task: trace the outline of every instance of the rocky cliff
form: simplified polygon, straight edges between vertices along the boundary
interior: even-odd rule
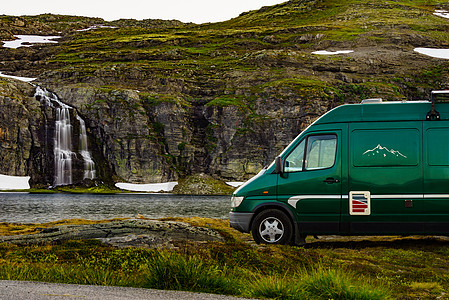
[[[226,22],[200,25],[168,21],[145,21],[123,20],[110,23],[95,19],[45,15],[25,18],[8,17],[11,21],[1,23],[4,38],[24,32],[34,33],[38,29],[45,34],[62,33],[58,44],[44,45],[15,49],[0,48],[0,70],[17,75],[38,77],[37,83],[55,92],[61,100],[73,106],[86,121],[90,147],[99,170],[99,180],[111,183],[118,180],[140,183],[171,181],[193,174],[205,173],[221,180],[245,180],[257,173],[263,166],[269,164],[286,145],[315,119],[333,107],[371,97],[382,97],[388,100],[426,99],[431,89],[448,88],[447,61],[422,55],[412,50],[416,47],[448,47],[449,20],[432,14],[436,9],[444,9],[438,2],[398,1],[383,3],[376,1],[340,1],[293,0],[282,4],[247,13]],[[51,118],[33,97],[33,88],[27,84],[2,79],[1,91],[3,108],[0,114],[0,173],[15,175],[31,174],[34,184],[51,184],[52,164],[44,134],[45,118]],[[353,50],[348,55],[314,55],[315,50]],[[95,24],[107,26],[85,31],[76,31]]]

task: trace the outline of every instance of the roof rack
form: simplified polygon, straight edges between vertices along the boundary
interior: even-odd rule
[[[381,103],[384,101],[380,98],[368,98],[370,99],[365,99],[361,101],[361,104],[370,104],[377,103]]]
[[[426,120],[440,120],[440,114],[435,109],[435,103],[449,103],[449,90],[436,90],[431,92],[431,98],[430,100],[432,104],[431,109],[427,114],[426,116]]]
[[[444,102],[449,102],[449,90],[436,90],[431,92],[431,99],[438,100],[437,102],[439,103]]]

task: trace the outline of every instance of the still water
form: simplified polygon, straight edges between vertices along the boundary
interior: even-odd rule
[[[39,194],[17,193],[0,193],[0,222],[23,223],[40,223],[65,219],[80,218],[94,220],[107,219],[119,217],[136,217],[137,213],[149,218],[176,217],[190,217],[194,216],[216,218],[227,218],[230,210],[230,196],[191,196],[164,194],[117,194],[111,195],[77,194]]]

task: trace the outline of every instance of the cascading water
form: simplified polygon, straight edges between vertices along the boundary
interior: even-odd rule
[[[55,186],[72,184],[72,157],[75,153],[71,151],[72,147],[72,143],[71,139],[72,133],[72,126],[70,122],[70,114],[68,106],[59,102],[58,104],[62,104],[61,107],[56,108],[55,137],[54,151],[55,161]]]
[[[56,95],[38,86],[36,88],[35,97],[40,99],[42,105],[50,107],[54,109],[56,114],[55,124],[54,147],[55,173],[54,186],[73,184],[72,173],[72,159],[78,154],[72,151],[72,140],[73,130],[70,118],[70,111],[72,110],[76,113],[75,109],[60,101]],[[84,175],[83,179],[94,179],[96,174],[95,165],[88,148],[86,129],[84,120],[77,114],[76,115],[80,125],[79,152],[84,162]]]
[[[88,150],[88,146],[86,129],[84,120],[80,117],[77,114],[77,118],[80,124],[80,153],[83,158],[84,162],[84,179],[94,179],[96,176],[95,164]]]

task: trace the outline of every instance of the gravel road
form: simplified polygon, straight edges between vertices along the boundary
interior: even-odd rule
[[[118,287],[77,285],[20,281],[0,281],[0,300],[45,300],[76,299],[99,300],[135,300],[139,299],[152,300],[188,300],[192,299],[199,300],[237,300],[245,298],[239,298],[219,295],[174,291],[169,291],[146,289]]]

